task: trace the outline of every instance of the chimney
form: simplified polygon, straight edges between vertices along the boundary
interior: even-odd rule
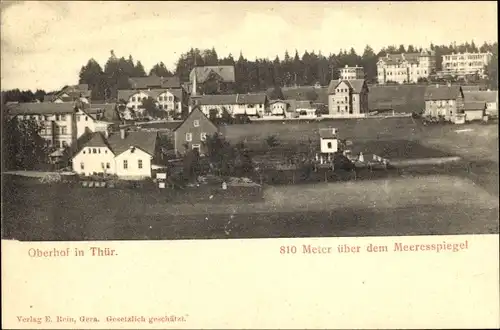
[[[122,128],[121,127],[120,132],[121,139],[125,139],[126,137],[126,132],[125,128]]]

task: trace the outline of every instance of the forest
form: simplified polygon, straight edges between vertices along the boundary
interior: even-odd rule
[[[152,75],[167,77],[177,75],[182,82],[188,82],[191,69],[196,66],[213,65],[234,65],[236,82],[234,88],[237,93],[259,92],[275,86],[310,85],[318,83],[324,86],[328,84],[330,80],[338,78],[338,69],[345,66],[364,66],[368,83],[376,83],[377,68],[376,64],[379,57],[391,54],[418,52],[423,49],[412,45],[388,46],[375,53],[373,48],[367,45],[362,54],[357,54],[353,47],[349,50],[341,50],[336,54],[326,54],[305,51],[301,56],[297,50],[292,55],[286,50],[281,58],[277,55],[274,59],[267,59],[263,58],[252,60],[247,59],[241,52],[236,60],[232,54],[221,58],[214,48],[201,50],[194,47],[180,56],[172,71],[162,62],[157,63],[147,72],[140,60],[135,61],[131,54],[127,58],[118,56],[111,50],[110,55],[103,68],[96,59],[92,58],[80,69],[78,81],[75,76],[75,83],[87,83],[92,91],[92,100],[116,100],[117,90],[130,88],[128,78],[141,76]],[[442,55],[465,52],[493,52],[493,59],[486,69],[488,77],[487,82],[489,88],[497,90],[498,80],[498,43],[488,43],[478,46],[473,41],[460,44],[454,43],[447,45],[429,45],[426,49],[434,50],[436,58],[436,70],[441,71]],[[43,97],[47,92],[42,90],[32,91],[22,91],[16,89],[8,91],[2,91],[2,102],[30,102],[37,99],[43,102]]]

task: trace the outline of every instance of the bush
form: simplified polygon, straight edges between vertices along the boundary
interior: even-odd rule
[[[247,124],[252,122],[247,114],[243,114],[241,115],[235,115],[234,122],[236,124]]]
[[[278,146],[280,144],[278,139],[276,135],[271,135],[267,137],[266,140],[267,145],[272,148]]]

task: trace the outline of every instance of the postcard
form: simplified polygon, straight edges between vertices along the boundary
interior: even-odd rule
[[[2,224],[2,328],[9,329],[386,329],[499,328],[499,300],[498,18],[496,2],[344,2],[38,1],[3,1],[1,5]]]

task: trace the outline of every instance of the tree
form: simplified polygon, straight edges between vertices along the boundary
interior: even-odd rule
[[[216,133],[211,136],[207,136],[205,143],[207,150],[208,159],[210,163],[210,166],[217,175],[228,176],[234,173],[235,150],[223,137]]]
[[[145,70],[141,62],[139,61],[137,61],[137,63],[135,67],[134,66],[133,75],[135,77],[142,77],[146,76]]]
[[[173,76],[173,73],[169,71],[166,67],[163,62],[161,62],[156,64],[152,67],[152,68],[149,73],[150,76],[155,75],[158,77],[169,77]]]
[[[270,99],[273,100],[284,100],[285,98],[282,91],[281,87],[277,86],[275,86],[273,90],[271,92],[269,96]]]
[[[183,158],[183,175],[184,179],[190,182],[196,179],[200,173],[200,157],[198,149],[191,149],[193,150],[188,150],[185,154]]]
[[[495,47],[492,53],[493,55],[490,61],[486,66],[485,68],[485,72],[487,76],[487,84],[490,89],[498,90],[498,45],[499,44],[495,43]]]
[[[43,127],[33,119],[27,120],[19,120],[15,117],[10,120],[6,114],[3,114],[2,146],[3,165],[4,169],[34,169],[37,165],[42,163],[47,159],[48,153],[48,149],[46,141],[39,135]]]
[[[145,114],[146,114],[153,118],[164,118],[166,115],[166,113],[158,108],[157,102],[151,97],[142,100],[142,107],[144,110]]]

